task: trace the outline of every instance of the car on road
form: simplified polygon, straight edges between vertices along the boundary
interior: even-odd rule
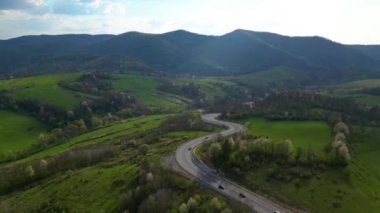
[[[224,187],[221,185],[219,185],[218,188],[222,190],[224,190]]]
[[[244,198],[246,197],[243,193],[239,193],[239,197]]]
[[[187,149],[190,151],[193,149],[190,147]]]
[[[280,211],[274,211],[274,213],[280,213]]]

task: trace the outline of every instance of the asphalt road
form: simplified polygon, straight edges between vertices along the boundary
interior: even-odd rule
[[[219,133],[215,133],[189,141],[178,148],[175,156],[177,163],[185,170],[193,176],[200,182],[226,196],[246,204],[255,211],[265,213],[273,213],[277,211],[282,212],[292,212],[292,211],[265,197],[259,195],[229,180],[219,176],[215,170],[210,168],[195,156],[193,151],[196,147],[205,142],[216,138],[220,136],[227,136],[244,130],[244,126],[230,122],[218,120],[215,118],[220,114],[204,114],[201,118],[204,122],[215,125],[226,127],[227,129]]]

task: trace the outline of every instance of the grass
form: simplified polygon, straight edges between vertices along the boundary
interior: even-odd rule
[[[37,143],[37,138],[40,133],[46,131],[46,127],[42,124],[33,118],[23,115],[7,111],[0,110],[0,156],[5,154],[9,152],[14,152],[21,151],[27,148],[31,145]]]
[[[184,107],[180,104],[178,104],[171,100],[173,98],[166,94],[158,91],[157,88],[159,82],[158,78],[149,76],[144,76],[136,74],[120,74],[114,76],[113,83],[113,87],[115,91],[126,91],[132,94],[140,103],[149,107],[157,108],[172,109],[181,109]]]
[[[380,79],[370,79],[366,80],[361,80],[348,82],[336,85],[328,86],[324,88],[322,90],[324,94],[326,94],[339,97],[346,97],[351,98],[355,100],[360,103],[371,105],[379,105],[380,103],[380,96],[371,95],[367,94],[361,92],[362,89],[369,89],[373,88],[380,87]]]
[[[323,150],[326,145],[332,143],[333,139],[331,133],[331,129],[326,123],[318,121],[271,121],[261,118],[256,117],[243,120],[241,122],[249,122],[248,132],[255,135],[262,136],[267,136],[272,139],[279,141],[285,139],[290,139],[293,143],[293,147],[302,147],[307,148],[311,147],[318,155],[323,155]]]
[[[11,90],[17,99],[22,100],[28,98],[36,99],[40,99],[48,102],[65,108],[70,109],[79,104],[82,99],[87,98],[94,98],[94,96],[65,89],[59,86],[58,83],[61,80],[69,81],[73,81],[77,79],[82,73],[58,73],[60,74],[42,75],[35,76],[29,77],[19,78],[8,80],[0,80],[0,90]]]
[[[135,164],[127,163],[122,165],[114,162],[139,162],[139,160],[146,159],[154,165],[159,165],[162,159],[168,154],[173,152],[182,143],[192,138],[203,136],[210,133],[205,131],[178,131],[168,133],[161,136],[160,140],[156,141],[150,145],[150,150],[147,155],[141,156],[137,154],[138,146],[129,148],[121,152],[118,158],[109,163],[102,163],[98,165],[78,170],[65,172],[37,183],[22,191],[0,197],[0,210],[8,209],[17,212],[46,212],[50,211],[57,212],[62,212],[63,210],[67,212],[116,212],[121,193],[131,190],[135,191],[140,168]],[[170,201],[171,210],[177,210],[179,205],[183,202],[187,202],[188,198],[197,194],[202,196],[202,208],[206,207],[212,198],[216,197],[224,203],[235,208],[240,212],[246,212],[245,207],[230,203],[224,198],[214,194],[189,180],[183,178],[168,171],[162,171],[171,182],[169,189],[173,191],[173,196]],[[124,129],[114,126],[112,131],[118,131]],[[168,115],[161,115],[161,117],[158,116],[154,119],[161,119]],[[100,129],[101,133],[107,132],[110,129]],[[159,174],[153,170],[154,176],[156,179]],[[140,121],[141,125],[146,122],[152,126],[151,122]],[[136,154],[139,158],[133,158]]]
[[[258,72],[237,76],[231,77],[231,80],[235,81],[240,82],[246,85],[256,87],[272,86],[280,87],[292,83],[292,84],[301,82],[302,80],[306,78],[307,74],[303,72],[284,67],[275,67],[270,69]]]
[[[133,186],[138,175],[139,169],[137,165],[131,164],[124,164],[107,168],[103,168],[95,166],[73,171],[69,171],[65,173],[48,179],[37,185],[17,194],[17,196],[9,196],[9,198],[2,198],[3,205],[18,212],[29,212],[33,210],[37,212],[48,212],[47,209],[51,212],[63,212],[64,209],[67,212],[110,212],[116,208],[120,195],[123,191],[114,184],[114,180],[123,180],[123,188],[129,188]]]
[[[380,138],[380,128],[373,128],[371,131],[371,136],[365,139],[364,142],[351,144],[351,148],[353,152],[353,157],[348,167],[322,170],[317,172],[310,180],[293,180],[287,183],[272,181],[267,181],[267,175],[277,166],[272,164],[266,165],[249,173],[242,181],[249,186],[255,185],[267,192],[293,205],[309,209],[312,212],[371,212],[376,213],[380,208],[380,157],[380,143],[378,142]]]
[[[216,77],[197,77],[195,78],[181,78],[173,79],[174,82],[182,85],[192,83],[198,86],[203,93],[205,93],[206,97],[207,100],[211,101],[215,100],[216,97],[223,97],[227,95],[226,92],[218,85],[230,85],[234,84],[234,83],[226,78]]]
[[[114,139],[131,134],[142,132],[156,127],[160,125],[169,115],[153,115],[149,116],[146,116],[134,119],[126,120],[120,122],[107,127],[102,128],[85,133],[72,138],[67,141],[66,142],[52,147],[15,162],[11,162],[11,164],[16,163],[25,162],[29,161],[43,158],[57,154],[71,149],[75,147],[85,146],[86,145],[99,143],[112,141]]]
[[[364,134],[369,136],[360,136],[361,142],[355,142],[349,141],[349,146],[353,157],[347,167],[327,167],[323,169],[313,169],[300,166],[294,167],[285,167],[276,163],[266,163],[259,167],[252,170],[248,171],[242,176],[229,176],[238,182],[253,190],[258,190],[265,194],[269,194],[293,206],[306,209],[310,211],[319,213],[328,212],[336,213],[345,212],[377,212],[380,208],[380,157],[380,145],[379,141],[380,137],[380,128],[368,128],[364,127],[358,132],[367,132]],[[332,140],[329,129],[326,124],[319,122],[301,121],[269,121],[259,118],[250,118],[243,121],[251,121],[248,132],[258,135],[266,135],[279,140],[286,137],[292,139],[294,145],[299,146],[313,146],[322,148],[324,145]],[[293,178],[288,181],[281,181],[269,178],[272,173],[279,169],[286,170],[295,169],[304,172],[311,172],[311,177],[308,179],[297,177]]]
[[[171,132],[166,134],[162,136],[160,140],[164,143],[160,143],[152,144],[151,147],[156,158],[158,156],[162,157],[174,152],[180,145],[189,140],[192,139],[204,136],[208,134],[210,134],[210,132],[204,131],[179,131],[175,132]]]

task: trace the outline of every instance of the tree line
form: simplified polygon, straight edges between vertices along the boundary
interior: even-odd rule
[[[105,144],[101,145],[89,146],[81,148],[76,148],[48,158],[4,167],[0,168],[0,194],[6,194],[18,189],[22,188],[32,183],[63,171],[72,170],[88,166],[105,160],[115,156],[118,150],[117,147],[109,144]]]
[[[309,92],[294,90],[283,90],[266,94],[264,97],[254,97],[251,101],[244,104],[238,104],[224,110],[224,114],[225,118],[238,118],[255,115],[261,116],[271,120],[323,120],[327,122],[331,125],[334,125],[337,121],[341,120],[347,123],[353,123],[363,125],[375,126],[380,125],[380,106],[369,106],[358,103],[348,98],[329,97],[315,92]]]

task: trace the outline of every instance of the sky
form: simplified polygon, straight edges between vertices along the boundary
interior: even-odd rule
[[[182,29],[196,33],[212,35],[222,35],[237,29],[272,32],[292,36],[322,36],[335,41],[346,44],[380,44],[380,0],[39,0],[38,0],[0,0],[0,39],[6,39],[26,35],[55,34],[118,34],[130,31],[137,31],[149,33],[160,33]]]

